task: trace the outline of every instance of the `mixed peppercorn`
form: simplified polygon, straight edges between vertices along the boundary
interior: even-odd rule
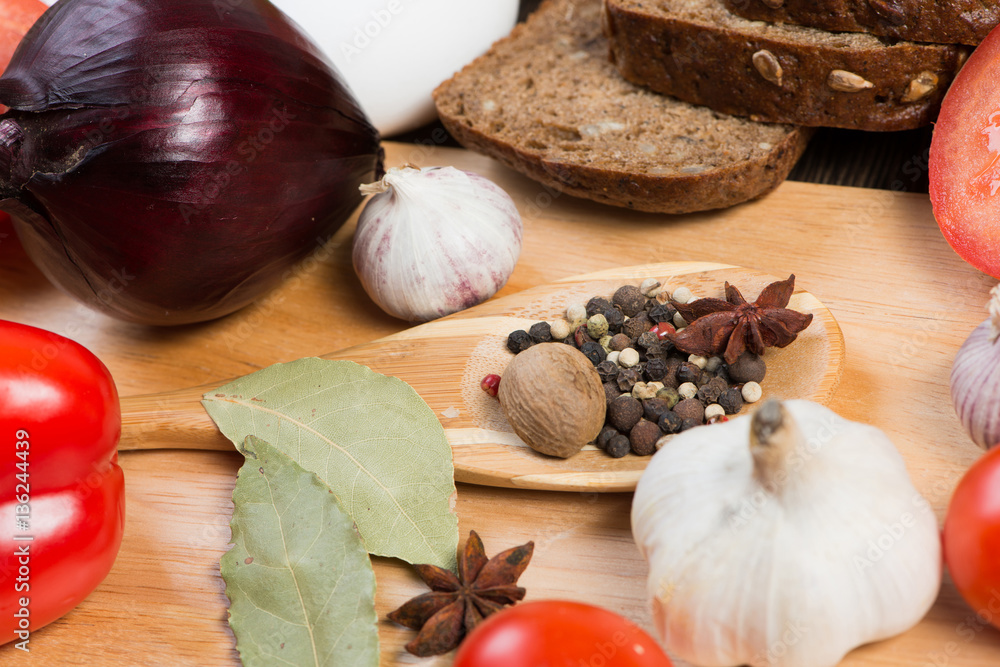
[[[507,348],[515,355],[542,342],[561,341],[578,348],[593,364],[603,384],[607,401],[606,422],[595,444],[612,457],[618,458],[630,453],[644,457],[654,453],[661,438],[693,427],[724,420],[742,410],[744,403],[758,400],[766,368],[762,357],[746,349],[731,363],[726,363],[722,356],[705,356],[682,351],[673,343],[677,332],[686,330],[687,324],[679,310],[691,311],[684,305],[693,298],[686,288],[675,290],[672,297],[654,280],[646,280],[641,286],[623,285],[609,299],[597,296],[567,309],[565,318],[551,322],[537,322],[527,329],[512,331],[507,338]],[[497,377],[484,378],[483,389],[495,396]]]

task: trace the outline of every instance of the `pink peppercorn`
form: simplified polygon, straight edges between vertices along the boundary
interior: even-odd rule
[[[492,397],[496,397],[498,393],[501,377],[496,374],[488,374],[481,380],[481,389]]]

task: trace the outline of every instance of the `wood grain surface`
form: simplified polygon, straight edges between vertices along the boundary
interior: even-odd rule
[[[797,285],[827,305],[843,330],[846,352],[841,382],[829,405],[843,416],[883,427],[902,452],[914,481],[941,519],[956,481],[981,452],[963,434],[949,402],[947,384],[952,357],[971,329],[985,318],[986,294],[995,281],[971,269],[950,250],[937,229],[926,196],[788,182],[766,198],[724,211],[673,217],[629,212],[557,195],[485,158],[459,150],[387,143],[388,163],[449,164],[477,171],[510,191],[525,219],[525,244],[519,264],[500,297],[586,272],[665,261],[709,261],[743,266],[776,276],[797,275]],[[228,545],[231,494],[241,457],[234,452],[156,450],[121,453],[127,484],[126,534],[119,558],[105,582],[71,614],[32,635],[28,655],[7,646],[0,648],[0,664],[184,666],[237,665],[238,659],[226,621],[226,599],[217,564]],[[384,315],[364,295],[350,265],[351,221],[277,290],[236,315],[210,323],[162,330],[125,324],[88,311],[50,287],[10,235],[0,239],[0,317],[47,328],[84,343],[108,364],[123,396],[178,390],[244,374],[270,364],[359,345],[405,330],[406,324]],[[461,531],[478,530],[490,553],[533,539],[537,553],[521,580],[531,599],[559,597],[587,601],[613,609],[649,628],[644,565],[630,537],[630,494],[518,490],[459,483],[457,505]],[[985,667],[1000,664],[1000,632],[984,625],[946,581],[937,603],[923,622],[902,636],[853,651],[842,664],[854,667],[895,665]],[[379,617],[424,588],[405,565],[387,559],[375,559]],[[450,659],[415,660],[400,649],[413,633],[381,621],[382,664],[448,665]],[[825,619],[805,619],[820,633]]]
[[[742,289],[750,301],[766,286],[779,278],[740,267],[700,262],[670,262],[657,264],[623,267],[582,276],[575,276],[505,296],[448,317],[414,327],[378,340],[321,356],[326,359],[352,361],[409,383],[427,403],[441,422],[453,451],[456,481],[519,488],[573,491],[633,491],[649,458],[630,455],[615,460],[591,445],[567,460],[538,454],[514,434],[497,402],[481,391],[480,380],[489,373],[502,374],[513,355],[505,348],[507,333],[530,327],[535,321],[561,318],[571,303],[584,303],[593,296],[610,297],[621,284],[639,284],[645,277],[655,277],[672,290],[684,285],[700,296],[725,298],[723,286],[727,281]],[[827,404],[839,383],[844,351],[842,334],[832,314],[814,296],[799,289],[793,295],[788,307],[814,316],[813,322],[790,347],[769,349],[763,356],[768,365],[764,397],[806,398]],[[224,383],[220,382],[177,391],[123,398],[121,451],[164,448],[233,449],[202,408],[201,399]]]

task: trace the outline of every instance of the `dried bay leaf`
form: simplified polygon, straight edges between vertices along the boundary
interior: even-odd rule
[[[238,448],[249,434],[267,441],[329,485],[337,496],[343,509],[354,519],[366,549],[373,554],[400,558],[411,563],[430,563],[449,568],[454,567],[458,541],[457,517],[450,506],[455,492],[452,453],[440,422],[420,396],[406,382],[374,372],[354,362],[307,358],[283,364],[276,364],[235,381],[203,396],[203,405],[220,429]]]
[[[233,494],[234,512],[231,522],[233,548],[222,556],[220,568],[230,602],[230,621],[244,667],[281,665],[296,666],[312,665],[377,666],[379,661],[377,619],[374,605],[375,579],[369,557],[354,527],[352,519],[341,509],[331,489],[316,476],[267,443],[250,436],[244,445],[245,463],[241,468]]]

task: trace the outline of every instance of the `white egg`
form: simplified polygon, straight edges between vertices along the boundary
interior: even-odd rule
[[[507,34],[516,23],[519,0],[492,0],[477,2],[466,0],[272,0],[275,4],[300,25],[329,56],[380,133],[385,137],[414,129],[434,119],[436,115],[431,95],[434,88],[479,55],[485,52],[494,41]]]

